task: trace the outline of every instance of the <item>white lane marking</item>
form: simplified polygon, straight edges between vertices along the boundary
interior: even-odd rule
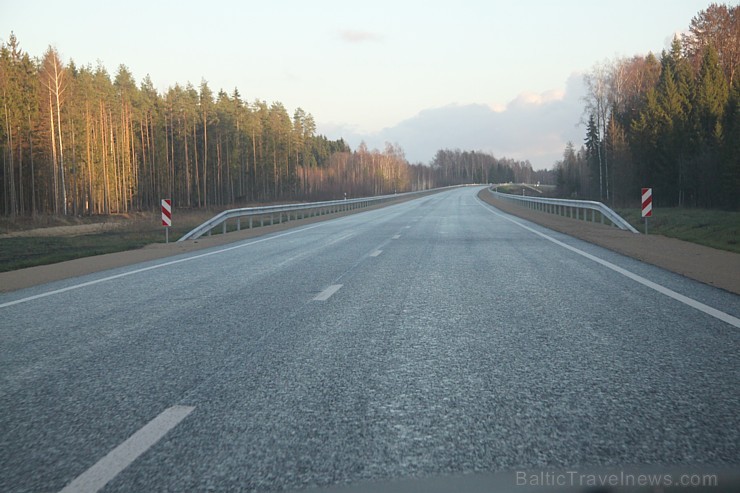
[[[740,319],[681,294],[607,261],[571,246],[499,213],[493,210],[487,205],[476,198],[479,204],[491,213],[509,221],[537,235],[562,247],[600,264],[637,282],[656,291],[729,324],[740,329]]]
[[[379,256],[382,252],[382,250],[376,250],[369,254],[370,257],[375,257]]]
[[[66,486],[60,493],[93,493],[97,492],[150,448],[193,411],[195,407],[183,406],[174,406],[167,409],[160,414]]]
[[[328,287],[323,291],[313,298],[314,301],[326,301],[334,294],[344,285],[341,284],[336,284]]]
[[[282,261],[276,264],[273,264],[273,268],[278,269],[295,261],[301,258],[313,255],[313,251],[301,251],[301,252]],[[339,237],[319,246],[319,248],[322,248],[330,246],[338,242],[348,238],[354,236],[354,232]]]
[[[213,255],[222,253],[290,235],[340,222],[356,219],[355,214],[349,216],[321,222],[317,224],[279,234],[215,251],[189,257],[127,272],[55,290],[0,304],[0,309],[22,303],[69,291],[128,276],[152,270]],[[410,204],[419,199],[415,199],[411,201],[398,204],[389,205],[382,210],[386,216],[391,215],[387,213],[401,206]],[[379,212],[370,210],[357,213]]]
[[[405,226],[404,229],[409,229],[412,227],[410,226]]]
[[[86,282],[51,291],[16,300],[0,304],[0,309],[18,304],[77,289],[109,281],[152,270],[198,259],[226,252],[283,237],[327,225],[323,222],[318,224],[299,229],[293,230],[273,236],[263,238],[218,250],[196,255],[189,257],[167,262],[118,274],[91,281]]]
[[[334,239],[326,243],[324,246],[329,246],[353,236],[354,236],[354,231]]]
[[[393,236],[392,239],[398,239],[402,236],[399,234],[397,234]]]

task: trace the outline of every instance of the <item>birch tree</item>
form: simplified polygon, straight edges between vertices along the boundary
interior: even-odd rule
[[[61,191],[61,206],[63,215],[67,215],[67,198],[65,178],[64,146],[62,138],[61,117],[61,109],[67,84],[66,73],[56,49],[50,46],[43,56],[42,67],[42,84],[47,89],[49,97],[52,152],[54,156],[53,165],[58,171],[60,183],[55,188],[55,209],[58,210],[60,197],[58,195]]]

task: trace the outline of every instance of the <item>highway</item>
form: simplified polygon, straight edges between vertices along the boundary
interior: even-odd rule
[[[550,468],[591,468],[630,465],[740,467],[740,326],[740,297],[509,216],[476,199],[477,188],[459,188],[398,204],[191,254],[52,283],[0,296],[0,492],[106,491],[275,491],[359,484],[365,482]]]

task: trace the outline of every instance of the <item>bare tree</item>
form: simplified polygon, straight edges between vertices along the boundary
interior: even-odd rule
[[[731,88],[734,80],[734,75],[740,62],[740,6],[734,6],[720,5],[713,3],[693,17],[690,26],[689,33],[685,35],[682,41],[687,55],[692,61],[696,72],[701,64],[705,50],[710,45],[715,47],[720,63]]]
[[[584,75],[584,81],[587,91],[584,101],[585,105],[583,117],[584,123],[592,114],[595,120],[598,131],[599,143],[603,144],[607,131],[607,127],[611,110],[610,97],[611,91],[610,83],[612,79],[612,62],[607,61],[594,65],[590,73]],[[609,170],[606,149],[605,145],[598,145],[597,152],[599,167],[599,191],[601,199],[609,200]]]
[[[57,155],[57,144],[54,140],[58,141],[58,167],[61,184],[61,196],[63,214],[67,215],[67,203],[64,164],[64,148],[62,140],[61,119],[61,107],[66,86],[66,73],[56,50],[50,46],[45,53],[42,64],[42,79],[44,87],[48,90],[50,109],[50,116],[52,148]],[[58,198],[56,188],[55,190],[55,208]]]

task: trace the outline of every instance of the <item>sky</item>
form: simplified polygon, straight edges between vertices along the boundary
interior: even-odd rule
[[[144,1],[0,1],[0,41],[6,42],[12,30],[24,51],[40,58],[49,45],[56,47],[65,62],[95,66],[101,62],[113,76],[123,63],[139,82],[148,74],[160,92],[177,83],[198,85],[205,79],[213,91],[238,89],[244,99],[283,103],[290,113],[299,107],[315,116],[318,132],[332,139],[343,138],[354,148],[363,140],[371,148],[383,148],[385,142],[399,144],[410,162],[429,162],[440,147],[487,151],[499,156],[531,161],[535,169],[551,168],[569,140],[580,146],[586,129],[581,125],[584,75],[597,63],[666,49],[675,33],[687,30],[692,17],[712,3],[708,0],[501,0],[468,1],[340,0]]]

